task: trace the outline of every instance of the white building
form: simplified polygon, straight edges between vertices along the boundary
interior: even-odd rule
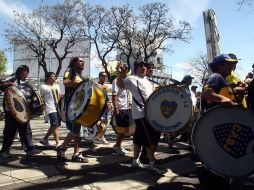
[[[35,53],[31,50],[22,45],[14,45],[14,54],[13,71],[15,72],[17,68],[21,65],[26,65],[28,66],[30,70],[29,74],[29,78],[37,79],[38,77],[38,58]],[[83,76],[86,77],[90,77],[90,53],[91,49],[90,44],[90,40],[86,38],[87,39],[81,39],[79,42],[69,49],[70,52],[64,60],[62,64],[62,68],[60,74],[59,73],[59,78],[63,77],[64,72],[68,66],[71,58],[78,56],[84,58],[85,60],[85,67],[83,72]],[[56,72],[57,71],[58,63],[57,59],[54,54],[52,50],[48,47],[49,50],[47,51],[46,56],[47,67],[48,71]],[[62,40],[57,51],[59,52],[60,56],[63,55],[65,46],[66,40]],[[40,78],[44,78],[44,71],[41,66],[39,76]]]

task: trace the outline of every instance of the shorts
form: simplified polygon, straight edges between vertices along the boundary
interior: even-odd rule
[[[57,112],[52,112],[54,113],[49,113],[48,115],[50,122],[50,126],[54,128],[56,128],[60,126],[61,125],[61,121],[59,116]]]
[[[145,118],[141,118],[139,119],[135,119],[134,121],[136,125],[136,129],[134,133],[133,139],[133,143],[138,145],[142,145],[148,147],[151,145],[157,146],[159,142],[161,134],[161,132],[155,131],[147,121]]]
[[[75,124],[75,123],[68,120],[66,120],[66,126],[68,130],[69,130],[71,134],[78,137],[82,137],[83,136],[83,132],[82,128],[80,124]]]
[[[129,110],[119,110],[119,114],[117,115],[115,115],[116,125],[116,132],[121,134],[125,133],[129,133],[130,116],[129,114],[130,114]]]

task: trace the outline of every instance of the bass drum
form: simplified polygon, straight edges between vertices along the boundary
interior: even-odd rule
[[[60,116],[61,122],[62,120],[65,124],[66,122],[66,113],[65,109],[66,111],[65,105],[66,107],[65,102],[65,97],[64,96],[59,99],[57,107],[59,116]]]
[[[97,125],[93,125],[93,127],[88,127],[90,128],[83,126],[82,125],[83,135],[83,139],[87,141],[93,141],[97,135],[98,133],[98,129]]]
[[[43,114],[45,107],[44,101],[43,100],[35,88],[30,83],[26,82],[16,86],[8,87],[5,91],[5,95],[8,109],[14,118],[21,123],[25,123],[34,118],[39,116]]]
[[[135,131],[136,126],[134,121],[132,117],[131,110],[129,114],[130,119],[129,126],[129,133],[128,131],[127,135],[133,135]],[[115,133],[117,134],[117,129],[116,131],[117,123],[116,125],[115,115],[113,114],[111,118],[111,122],[110,123]]]
[[[147,120],[152,127],[157,131],[164,133],[178,133],[184,129],[189,121],[191,117],[192,113],[192,102],[190,98],[186,92],[181,88],[174,86],[165,86],[158,89],[153,92],[149,97],[145,106],[145,115]]]
[[[238,106],[228,107],[222,107],[218,106],[209,110],[198,120],[193,129],[192,134],[192,140],[194,147],[196,153],[204,165],[213,172],[226,177],[242,177],[250,175],[254,172],[254,164],[253,160],[254,156],[254,118],[254,114],[247,109]]]
[[[101,116],[105,108],[107,100],[106,96],[103,90],[96,86],[91,83],[93,82],[87,81],[83,81],[78,85],[73,94],[71,98],[67,107],[67,117],[70,121],[74,121],[74,119],[77,124],[80,124],[88,127],[92,127],[97,121]]]

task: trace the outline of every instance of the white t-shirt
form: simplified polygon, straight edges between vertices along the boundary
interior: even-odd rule
[[[60,92],[60,88],[58,84],[51,85],[43,84],[40,88],[40,94],[43,98],[45,102],[45,114],[47,115],[51,113],[57,112],[57,105]]]
[[[124,87],[129,90],[132,94],[133,97],[142,105],[143,105],[141,109],[139,106],[134,102],[136,101],[132,101],[132,111],[133,119],[137,119],[142,118],[145,116],[144,109],[144,103],[142,99],[143,96],[144,100],[146,101],[153,91],[153,88],[149,80],[145,77],[143,77],[135,75],[133,75],[126,77],[124,80]],[[142,97],[139,92],[138,89],[139,88],[142,95]]]
[[[192,103],[194,110],[196,107],[197,101],[196,94],[195,93],[191,91],[191,97]]]
[[[119,88],[116,83],[117,81],[117,79],[115,79],[112,83],[112,95],[117,95],[117,101],[119,109],[120,110],[124,110],[129,109],[129,103],[131,94],[130,94],[129,90],[128,90],[125,88]]]

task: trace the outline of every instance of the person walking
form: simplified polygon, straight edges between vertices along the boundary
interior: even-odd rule
[[[18,131],[21,143],[23,148],[26,153],[27,156],[33,156],[40,153],[41,151],[35,148],[33,144],[32,136],[32,132],[30,124],[30,121],[23,123],[21,123],[14,118],[8,108],[6,98],[6,94],[4,94],[3,105],[3,107],[5,115],[5,124],[3,132],[3,142],[0,154],[3,158],[9,158],[13,155],[10,154],[10,150],[14,140],[17,131]],[[2,86],[3,90],[7,88],[12,86],[16,86],[27,82],[27,78],[29,74],[29,68],[25,65],[20,65],[17,69],[15,73],[15,77],[11,79],[13,80],[2,82],[1,86]]]
[[[66,118],[66,126],[69,131],[63,142],[60,146],[57,147],[57,158],[60,162],[64,162],[67,160],[65,156],[65,152],[67,149],[68,144],[73,140],[74,140],[74,152],[72,157],[72,161],[75,162],[80,162],[87,163],[88,159],[83,156],[81,152],[79,152],[80,148],[81,141],[82,135],[82,129],[80,124],[76,124],[74,121],[70,121]],[[64,74],[63,81],[65,88],[65,96],[64,96],[66,104],[67,105],[71,98],[73,93],[75,90],[76,86],[84,80],[82,76],[82,72],[84,68],[84,63],[85,65],[84,59],[80,57],[74,57],[70,62],[68,67]]]
[[[117,83],[118,87],[128,89],[132,94],[133,100],[132,109],[132,113],[134,121],[136,125],[136,129],[134,133],[133,139],[134,149],[134,156],[132,162],[132,167],[139,168],[143,168],[143,164],[139,160],[140,153],[142,145],[146,147],[148,158],[149,156],[149,164],[148,168],[158,174],[164,174],[166,171],[162,169],[156,164],[156,160],[154,156],[154,151],[151,151],[157,147],[158,138],[160,138],[161,133],[154,130],[148,122],[145,117],[144,108],[145,102],[151,94],[154,91],[150,82],[146,77],[147,66],[146,68],[147,63],[143,61],[134,61],[134,75],[126,77],[127,68],[120,64],[118,68],[119,73],[117,79]]]
[[[106,107],[101,117],[97,123],[97,124],[99,128],[99,132],[95,139],[94,140],[95,143],[100,144],[108,144],[110,143],[106,140],[105,135],[107,129],[108,123],[108,115],[109,111],[108,109],[108,105],[106,105]],[[105,84],[107,79],[107,74],[104,72],[100,72],[99,75],[99,81],[95,84],[104,91],[108,100],[108,93],[109,89],[108,88]]]
[[[113,150],[119,155],[124,155],[129,153],[122,145],[123,137],[124,139],[125,134],[129,132],[129,126],[131,117],[129,101],[131,95],[129,91],[128,90],[123,88],[119,88],[116,83],[117,83],[117,79],[115,79],[112,83],[112,94],[113,112],[116,122],[116,127],[117,137],[116,142],[113,147]]]
[[[40,88],[40,93],[44,100],[45,104],[45,115],[49,118],[50,124],[50,126],[47,132],[43,138],[39,141],[42,145],[48,146],[50,145],[48,139],[52,132],[54,137],[56,148],[59,146],[59,133],[58,135],[59,126],[61,126],[61,122],[57,109],[58,100],[60,99],[61,95],[60,88],[58,84],[56,82],[56,77],[54,72],[47,72],[45,75],[45,84],[43,84]]]

